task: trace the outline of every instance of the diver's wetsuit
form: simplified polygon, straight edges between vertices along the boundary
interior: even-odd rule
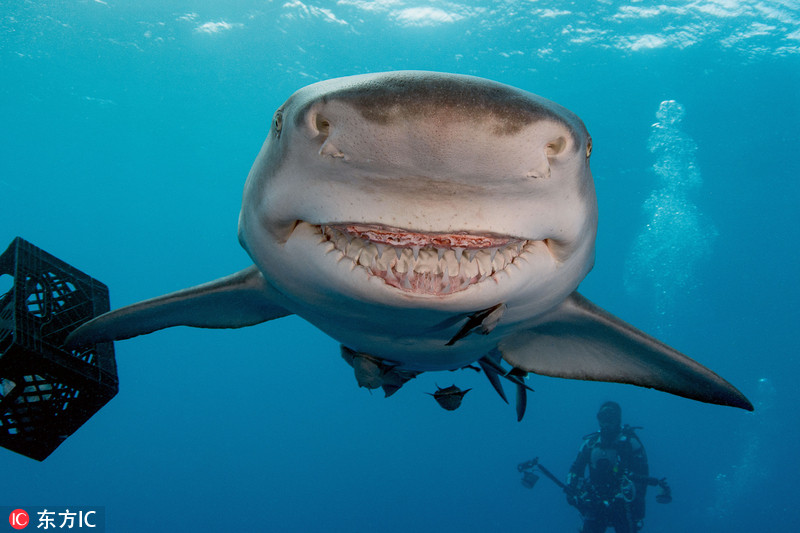
[[[619,431],[615,438],[602,438],[600,432],[594,433],[586,437],[568,474],[568,485],[573,491],[568,498],[570,504],[576,506],[582,514],[584,523],[580,533],[604,533],[608,527],[613,527],[616,533],[635,533],[644,518],[646,483],[642,480],[650,474],[643,445],[633,430],[626,426]],[[584,480],[584,472],[588,466],[589,478]]]

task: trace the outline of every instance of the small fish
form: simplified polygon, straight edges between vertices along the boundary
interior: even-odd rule
[[[443,409],[450,411],[454,411],[461,405],[464,395],[472,389],[462,390],[458,387],[454,385],[444,388],[442,388],[437,385],[438,390],[434,393],[426,393],[432,396]]]

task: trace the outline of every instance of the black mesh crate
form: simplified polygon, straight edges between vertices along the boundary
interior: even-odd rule
[[[0,446],[41,461],[49,455],[119,391],[113,343],[101,343],[94,347],[67,351],[63,346],[66,336],[79,325],[109,309],[108,289],[105,285],[20,238],[16,238],[0,257]]]

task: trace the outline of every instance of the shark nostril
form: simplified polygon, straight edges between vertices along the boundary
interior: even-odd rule
[[[560,137],[546,144],[545,150],[547,157],[553,157],[559,155],[565,148],[567,143],[565,137]]]
[[[330,138],[331,128],[331,124],[330,120],[320,113],[316,113],[309,117],[309,122],[310,128],[314,134],[313,139],[320,144],[319,155],[330,156],[337,159],[347,159],[344,153],[336,146],[332,143]]]
[[[331,133],[331,122],[327,116],[322,113],[322,105],[315,105],[305,113],[304,120],[305,125],[309,138],[321,140],[323,143]]]
[[[314,125],[319,134],[325,137],[329,135],[331,125],[329,120],[322,115],[318,114],[315,118]]]

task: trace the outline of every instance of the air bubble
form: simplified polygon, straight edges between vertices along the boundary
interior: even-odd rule
[[[628,292],[653,302],[663,328],[668,327],[675,305],[676,295],[688,293],[696,284],[696,272],[700,263],[708,258],[718,231],[706,220],[691,196],[703,183],[695,158],[697,147],[694,141],[680,126],[685,113],[684,107],[673,99],[661,102],[656,115],[658,122],[652,125],[647,148],[657,156],[651,170],[657,181],[656,187],[642,205],[647,218],[628,255],[625,276],[625,285]]]

